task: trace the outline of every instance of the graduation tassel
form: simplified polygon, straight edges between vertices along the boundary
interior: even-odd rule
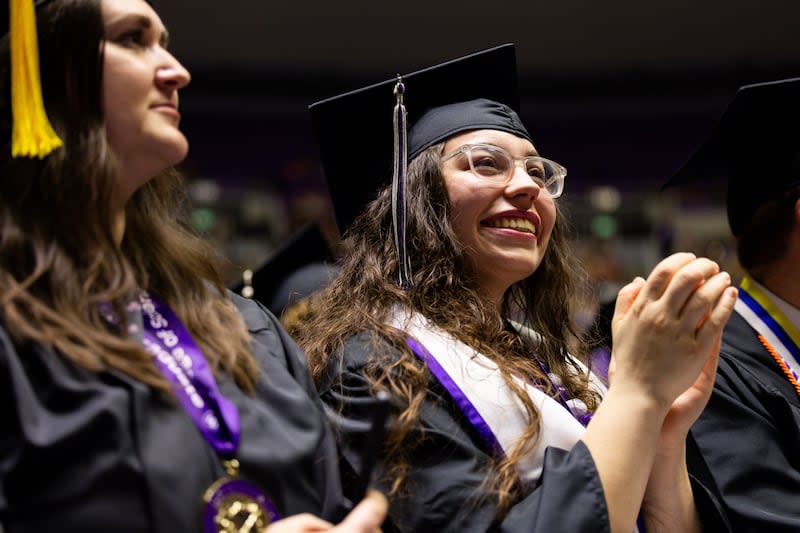
[[[40,78],[38,46],[34,0],[9,0],[9,42],[11,57],[12,136],[12,157],[36,157],[41,159],[64,144],[55,132],[46,115],[43,102]]]
[[[410,261],[407,253],[406,238],[406,213],[407,209],[406,194],[407,152],[407,113],[403,101],[405,87],[399,74],[394,89],[396,101],[393,114],[394,152],[392,191],[392,214],[395,248],[398,255],[399,279],[400,286],[405,289],[411,288],[412,284]]]

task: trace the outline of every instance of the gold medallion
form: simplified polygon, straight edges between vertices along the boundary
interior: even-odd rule
[[[250,533],[261,532],[270,524],[280,518],[264,492],[251,483],[236,476],[238,472],[238,461],[233,459],[224,463],[230,477],[224,477],[216,481],[205,491],[203,499],[205,503],[204,518],[205,533]]]

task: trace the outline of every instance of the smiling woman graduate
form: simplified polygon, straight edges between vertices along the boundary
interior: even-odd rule
[[[711,495],[687,471],[684,446],[688,429],[708,399],[721,331],[732,310],[736,291],[714,262],[680,253],[663,260],[646,280],[638,278],[621,291],[614,321],[615,371],[608,391],[584,364],[570,306],[581,270],[567,249],[566,230],[557,202],[564,189],[566,168],[546,157],[519,117],[514,46],[504,45],[315,103],[311,115],[345,248],[341,274],[318,297],[299,338],[341,443],[347,490],[357,494],[368,480],[358,478],[376,392],[385,391],[393,396],[394,409],[385,446],[377,450],[377,480],[390,495],[390,520],[383,531],[634,531],[638,515],[647,531],[691,531],[725,525]]]
[[[47,531],[118,532],[167,531],[318,531],[334,527],[324,520],[342,520],[350,505],[341,492],[335,445],[301,351],[264,307],[227,292],[209,258],[213,255],[208,245],[188,230],[179,215],[184,196],[179,177],[171,168],[186,156],[188,143],[181,130],[178,94],[190,81],[189,73],[167,50],[167,31],[154,9],[142,0],[11,0],[0,43],[0,311],[0,526],[6,533]],[[339,531],[376,531],[386,511],[381,496],[371,495],[335,529]]]

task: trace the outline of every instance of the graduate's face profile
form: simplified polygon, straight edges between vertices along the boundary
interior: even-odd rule
[[[186,86],[191,79],[188,72],[167,49],[168,33],[157,13],[145,0],[101,0],[101,7],[104,24],[103,67],[103,107],[105,127],[109,144],[120,162],[123,177],[116,193],[123,204],[144,183],[165,169],[183,160],[188,151],[188,142],[179,128],[180,117],[177,91]]]
[[[479,282],[488,294],[500,297],[510,285],[531,275],[538,267],[546,251],[556,216],[554,200],[521,165],[516,166],[508,182],[492,182],[475,175],[466,156],[462,154],[442,162],[442,171],[451,207],[450,222],[479,277]],[[530,141],[506,132],[495,130],[474,130],[453,137],[446,141],[444,151],[445,157],[465,145],[485,144],[501,148],[516,159],[538,154]],[[493,161],[487,160],[476,164],[490,165]]]

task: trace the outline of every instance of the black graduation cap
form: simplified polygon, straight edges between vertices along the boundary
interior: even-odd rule
[[[800,122],[800,77],[743,86],[739,88],[710,135],[682,167],[662,188],[705,181],[715,177],[727,178],[727,207],[729,224],[734,235],[739,235],[746,229],[758,207],[767,201],[800,184],[800,138],[797,133]]]
[[[265,262],[251,273],[249,280],[245,280],[230,288],[235,292],[259,301],[265,305],[277,316],[288,306],[322,288],[332,279],[338,268],[332,253],[317,223],[310,223],[298,231],[270,255]]]
[[[505,44],[400,76],[405,89],[403,97],[408,116],[408,161],[425,149],[457,133],[473,129],[498,129],[531,139],[518,117],[519,103],[515,49],[513,44]],[[344,233],[355,218],[376,195],[380,188],[391,181],[393,170],[394,138],[393,111],[396,101],[394,89],[398,80],[397,76],[385,81],[314,103],[310,106],[311,118],[340,233]]]

